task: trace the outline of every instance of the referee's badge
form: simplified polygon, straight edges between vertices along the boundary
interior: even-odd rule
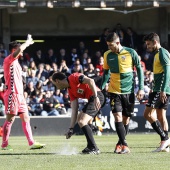
[[[84,93],[84,90],[79,88],[78,87],[77,93],[82,94]]]

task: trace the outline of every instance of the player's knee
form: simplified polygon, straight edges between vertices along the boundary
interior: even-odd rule
[[[30,117],[28,116],[24,116],[22,119],[22,121],[27,122],[31,121],[30,120]]]
[[[79,121],[78,119],[78,123],[80,127],[80,128],[84,126],[85,124],[84,120],[80,119]]]
[[[151,113],[144,112],[144,118],[148,120],[152,119],[152,117]]]
[[[6,120],[9,122],[13,123],[15,119],[15,116],[13,115],[7,115]]]

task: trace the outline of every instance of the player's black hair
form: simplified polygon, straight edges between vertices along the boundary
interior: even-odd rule
[[[55,72],[54,74],[53,72],[52,79],[55,83],[55,81],[56,79],[61,80],[68,78],[67,77],[64,73],[60,72]]]
[[[18,48],[18,46],[22,45],[17,41],[13,41],[9,43],[9,51],[13,51],[11,50],[14,49]]]
[[[149,34],[144,36],[143,41],[156,41],[160,43],[160,39],[158,35],[155,33],[153,32]]]
[[[109,33],[106,38],[106,42],[112,42],[116,40],[116,39],[120,37],[116,34],[118,33],[113,32],[111,33]]]

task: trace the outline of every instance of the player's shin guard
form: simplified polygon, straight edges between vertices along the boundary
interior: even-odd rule
[[[11,131],[11,127],[13,123],[14,122],[5,121],[3,127],[3,131],[2,144],[1,146],[4,148],[5,147],[7,147],[8,143],[9,136]]]
[[[30,146],[34,144],[34,140],[32,134],[32,130],[30,124],[30,122],[22,122],[22,127],[25,135],[27,139]]]

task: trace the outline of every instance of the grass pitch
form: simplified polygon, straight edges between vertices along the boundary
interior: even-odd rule
[[[100,155],[84,155],[80,154],[81,150],[85,148],[86,144],[85,136],[72,136],[72,139],[66,140],[64,136],[45,136],[41,137],[35,136],[35,139],[40,142],[47,144],[45,148],[40,150],[29,150],[26,139],[25,137],[10,137],[10,144],[14,150],[12,151],[8,151],[0,150],[0,170],[170,170],[170,153],[160,152],[162,153],[152,153],[151,151],[158,147],[160,139],[158,135],[154,134],[128,134],[127,139],[131,152],[130,154],[121,155],[113,153],[114,148],[117,141],[117,134],[110,134],[112,135],[95,136],[96,143],[100,149],[101,153]]]

